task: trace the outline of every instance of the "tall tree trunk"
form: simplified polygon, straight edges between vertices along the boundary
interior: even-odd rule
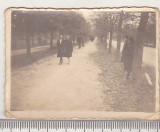
[[[149,17],[149,13],[143,12],[145,13],[141,13],[141,16],[139,26],[137,32],[137,36],[136,41],[134,47],[133,66],[132,64],[133,68],[133,72],[135,73],[139,73],[141,71],[142,65],[143,51],[143,47],[145,39],[144,40],[146,31],[148,19]]]
[[[108,33],[105,33],[104,37],[104,41],[103,39],[104,43],[103,41],[105,47],[107,50],[108,46],[108,40],[107,42],[108,37]]]
[[[75,38],[73,36],[72,40],[72,44],[75,44]]]
[[[53,47],[53,32],[51,32],[50,35],[50,49],[54,48]]]
[[[105,40],[105,44],[106,50],[108,48],[107,35],[106,33]]]
[[[31,46],[30,39],[29,35],[26,35],[26,41],[27,53],[28,57],[31,53]]]
[[[117,48],[116,49],[117,53],[120,53],[121,43],[121,34],[122,30],[123,16],[123,12],[121,12],[119,19],[118,28],[117,41]]]
[[[113,30],[113,26],[111,26],[110,35],[109,44],[109,48],[108,53],[111,53],[112,45],[112,40]]]
[[[43,45],[47,45],[47,35],[44,31],[43,36]]]
[[[32,45],[34,45],[34,35],[32,33]]]
[[[75,37],[77,36],[73,35],[72,38],[73,44],[75,44]]]
[[[42,40],[40,32],[38,35],[38,45],[41,45],[42,44]]]
[[[101,36],[98,35],[98,40],[101,41]]]
[[[101,42],[103,42],[103,35],[101,35]]]

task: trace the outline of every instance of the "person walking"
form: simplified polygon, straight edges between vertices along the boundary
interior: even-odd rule
[[[60,66],[63,62],[63,57],[65,57],[65,46],[64,42],[63,35],[60,35],[58,40],[57,43],[57,51],[58,49],[57,53],[57,57],[60,58],[59,64]]]
[[[132,70],[133,57],[134,45],[134,41],[132,37],[129,38],[127,35],[125,38],[125,42],[122,52],[121,62],[122,61],[124,65],[124,70],[126,70],[127,71],[127,75],[126,79],[128,79]]]
[[[84,37],[82,37],[82,41],[81,44],[82,42],[82,47],[86,46],[83,44],[85,44]]]
[[[72,42],[69,35],[66,36],[65,45],[65,57],[69,58],[68,59],[68,64],[70,64],[70,57],[72,57],[73,47]]]
[[[77,42],[79,49],[82,47],[82,37],[79,35],[78,34],[77,41]]]

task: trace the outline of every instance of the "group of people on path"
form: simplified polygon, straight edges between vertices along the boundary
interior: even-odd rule
[[[69,35],[63,36],[64,35],[60,35],[58,40],[57,43],[57,51],[58,49],[57,53],[57,57],[60,58],[59,64],[60,66],[63,62],[63,57],[67,57],[68,59],[68,63],[66,64],[70,64],[70,57],[72,57],[73,47],[73,43]],[[84,41],[83,41],[81,36],[79,34],[77,38],[77,43],[79,48],[84,47]]]
[[[131,37],[125,36],[125,41],[124,46],[122,52],[121,62],[123,62],[124,66],[124,70],[127,71],[127,75],[126,79],[128,79],[132,70],[133,59],[134,49],[134,39]]]
[[[79,48],[84,47],[84,39],[83,41],[82,36],[78,35],[77,39],[77,43]]]
[[[134,39],[131,37],[126,36],[125,39],[124,47],[123,48],[122,53],[121,62],[123,62],[124,66],[124,70],[127,71],[127,79],[128,79],[132,70],[133,59],[134,45]],[[60,66],[63,62],[63,57],[67,57],[68,59],[68,63],[66,64],[70,64],[70,57],[72,57],[73,47],[73,43],[69,35],[65,35],[67,36],[65,37],[62,35],[60,35],[58,40],[57,43],[57,48],[58,52],[57,53],[57,57],[60,58],[59,64]],[[79,35],[78,34],[77,39],[78,48],[84,47],[84,42],[81,36]]]

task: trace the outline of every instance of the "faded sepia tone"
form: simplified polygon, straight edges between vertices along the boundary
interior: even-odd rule
[[[6,114],[8,117],[23,118],[54,118],[58,119],[69,118],[92,118],[101,119],[105,118],[120,119],[155,119],[159,118],[159,111],[158,58],[158,33],[159,13],[157,9],[149,8],[132,8],[102,9],[35,9],[14,8],[6,10],[6,17]]]

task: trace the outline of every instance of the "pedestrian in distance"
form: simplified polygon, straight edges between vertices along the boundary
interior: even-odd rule
[[[58,40],[57,43],[57,57],[60,58],[59,64],[60,66],[63,62],[63,57],[65,57],[65,45],[63,37],[63,35],[60,35]]]
[[[70,64],[70,57],[72,57],[73,47],[72,42],[69,35],[67,35],[66,38],[65,42],[64,40],[65,44],[65,57],[69,58],[68,59],[68,63],[66,64]]]
[[[77,37],[77,42],[79,49],[82,47],[82,38],[79,34]]]
[[[85,44],[84,41],[84,36],[82,39],[82,47],[86,46],[83,44]]]
[[[132,37],[130,37],[126,36],[125,39],[124,47],[123,48],[122,53],[121,62],[123,62],[124,66],[124,70],[127,71],[127,75],[126,79],[128,79],[132,70],[133,59],[134,45],[134,41]]]

